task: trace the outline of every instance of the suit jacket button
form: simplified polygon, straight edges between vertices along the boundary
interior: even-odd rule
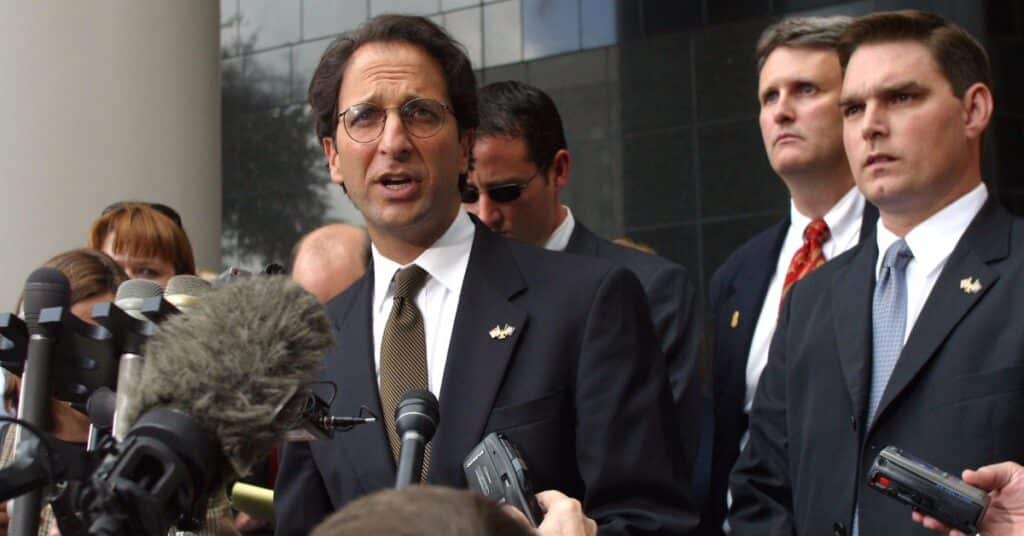
[[[846,530],[844,524],[836,521],[833,525],[833,532],[834,536],[846,536]]]

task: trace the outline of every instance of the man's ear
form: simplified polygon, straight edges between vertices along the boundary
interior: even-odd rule
[[[565,187],[568,182],[571,168],[571,158],[567,149],[559,149],[554,156],[548,172],[549,179],[555,187],[556,192],[560,192]]]
[[[964,109],[965,131],[969,138],[980,138],[990,122],[994,107],[994,100],[990,89],[984,84],[979,82],[972,85],[965,91],[962,100]]]
[[[466,129],[460,136],[460,141],[459,171],[460,175],[469,173],[472,168],[472,150],[475,138],[475,131],[472,129]]]
[[[344,180],[341,174],[338,160],[339,156],[336,150],[334,141],[331,137],[326,137],[321,140],[323,149],[327,162],[331,182],[341,185],[344,189]]]

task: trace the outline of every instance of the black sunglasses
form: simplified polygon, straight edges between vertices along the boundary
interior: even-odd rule
[[[117,210],[123,209],[128,205],[141,205],[152,209],[166,216],[174,222],[179,228],[183,229],[183,225],[179,214],[172,208],[166,205],[159,203],[152,203],[135,201],[125,202],[116,202],[103,209],[101,216]]]
[[[537,172],[524,182],[520,183],[509,183],[492,186],[484,188],[487,196],[491,201],[498,203],[509,203],[520,198],[523,190],[528,187],[529,183],[541,173],[540,169]],[[461,191],[462,202],[471,204],[477,202],[481,196],[478,187],[467,184]]]

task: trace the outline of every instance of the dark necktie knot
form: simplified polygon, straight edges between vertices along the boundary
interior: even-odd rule
[[[820,247],[823,244],[828,241],[831,235],[830,229],[825,221],[819,218],[809,223],[804,230],[804,238],[805,242],[813,243]]]
[[[404,299],[415,296],[425,284],[428,274],[425,270],[414,264],[399,270],[395,275],[393,284],[394,298],[399,299]]]

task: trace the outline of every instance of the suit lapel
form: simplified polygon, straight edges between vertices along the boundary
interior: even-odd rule
[[[735,318],[734,338],[743,355],[738,360],[742,367],[738,374],[744,375],[752,338],[776,265],[790,222],[788,217],[779,223],[766,235],[764,240],[759,241],[746,256],[726,292],[724,303],[727,307],[718,313],[728,315],[730,322]]]
[[[983,298],[999,279],[1000,272],[988,264],[1008,256],[1011,218],[991,196],[957,244],[930,293],[900,355],[879,405],[878,416],[882,415],[895,398],[900,394],[933,356],[955,327],[974,305]],[[972,293],[961,288],[961,281],[968,279],[979,281],[982,287]]]
[[[874,231],[870,231],[867,235],[862,235],[862,240],[851,262],[834,274],[832,284],[832,310],[835,334],[841,369],[855,413],[862,416],[866,414],[872,350],[870,324],[872,309],[872,296],[875,282],[874,268],[877,257],[877,248],[874,242]]]
[[[373,271],[371,266],[354,289],[354,295],[344,316],[335,326],[339,349],[335,351],[338,363],[331,376],[338,386],[338,397],[341,404],[335,404],[346,414],[357,414],[359,408],[365,406],[375,415],[379,417],[377,423],[355,427],[351,430],[343,433],[345,440],[356,446],[355,451],[349,453],[352,463],[363,466],[364,470],[356,472],[368,475],[390,475],[390,481],[381,483],[386,487],[393,485],[394,474],[396,469],[384,427],[384,422],[379,394],[372,339],[372,317]]]
[[[431,463],[430,476],[435,475],[435,469],[447,467],[461,467],[462,458],[479,442],[506,370],[519,341],[527,329],[528,316],[525,311],[510,302],[510,298],[527,288],[515,260],[508,250],[508,244],[477,223],[473,247],[462,288],[448,355],[440,398],[441,421],[433,443],[432,454],[439,463]],[[493,331],[496,327],[505,331],[505,336]]]

